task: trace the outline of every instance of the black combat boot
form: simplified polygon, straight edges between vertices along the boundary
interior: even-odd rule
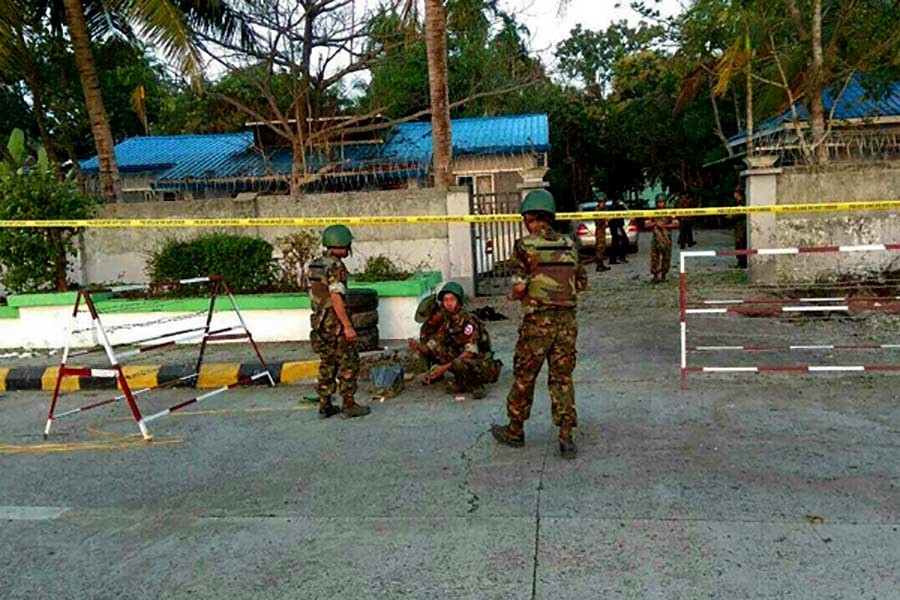
[[[320,419],[326,419],[341,412],[341,408],[333,405],[330,397],[328,398],[320,398],[318,414]]]
[[[571,428],[561,428],[559,433],[558,442],[561,455],[562,458],[569,460],[575,459],[577,455],[577,448],[574,441],[574,437]]]
[[[491,432],[496,441],[505,445],[518,448],[524,446],[525,442],[524,433],[520,423],[516,428],[511,421],[510,425],[503,426],[495,425],[491,427]]]
[[[347,418],[352,418],[365,416],[371,413],[371,409],[369,406],[357,404],[351,399],[344,399],[343,404],[341,409],[342,417]]]

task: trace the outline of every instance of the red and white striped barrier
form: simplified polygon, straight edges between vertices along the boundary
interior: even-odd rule
[[[153,289],[157,284],[145,286],[124,286],[99,290],[80,290],[77,295],[56,381],[44,433],[46,439],[49,435],[53,420],[110,404],[125,399],[142,435],[146,441],[152,440],[152,435],[147,427],[148,422],[243,384],[267,377],[271,386],[276,384],[241,314],[234,297],[221,277],[214,276],[180,280],[177,285],[212,284],[209,307],[206,311],[206,325],[153,336],[124,344],[139,347],[118,352],[112,343],[97,311],[92,294],[99,292],[123,292]],[[176,405],[145,418],[137,406],[136,397],[157,389],[170,386],[197,377],[200,372],[207,343],[234,339],[245,339],[249,341],[262,369],[258,374]],[[120,364],[122,359],[173,346],[192,340],[200,340],[200,349],[195,373],[155,386],[133,392]],[[116,378],[122,394],[113,398],[88,404],[59,414],[54,413],[59,399],[62,380],[67,376]],[[100,347],[70,353],[70,338],[76,327],[79,312],[82,301],[90,314],[92,327],[100,340]],[[217,297],[222,294],[226,295],[240,324],[235,326],[211,329]],[[112,368],[67,367],[69,356],[80,356],[101,351],[105,352]],[[142,323],[135,326],[147,325]]]
[[[719,345],[687,346],[688,317],[692,315],[770,315],[791,313],[868,312],[873,311],[900,312],[900,296],[846,296],[804,297],[793,299],[742,299],[738,298],[688,301],[687,276],[687,261],[691,259],[748,256],[781,256],[813,254],[879,252],[900,252],[900,243],[890,244],[725,250],[683,251],[680,255],[679,300],[680,312],[680,366],[682,385],[686,385],[686,375],[693,373],[762,373],[771,372],[794,373],[857,372],[900,372],[900,365],[796,365],[790,366],[764,365],[725,367],[688,365],[688,354],[707,352],[753,352],[843,350],[875,351],[900,349],[900,344],[793,344],[771,345]]]

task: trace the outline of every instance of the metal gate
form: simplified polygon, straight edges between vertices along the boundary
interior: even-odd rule
[[[515,241],[524,235],[524,228],[520,220],[516,222],[473,223],[471,236],[475,277],[475,289],[477,295],[499,295],[507,293],[511,284],[510,260],[512,256]],[[475,194],[470,192],[470,214],[482,215],[518,213],[521,200],[518,192]]]

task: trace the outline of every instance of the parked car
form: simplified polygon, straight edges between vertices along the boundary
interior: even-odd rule
[[[594,250],[595,244],[595,224],[593,219],[587,220],[580,220],[573,222],[573,236],[578,249],[585,252]],[[628,253],[638,253],[638,247],[639,233],[637,224],[626,218],[625,223],[625,229],[629,244]],[[593,201],[578,204],[578,212],[587,212],[596,211],[598,206],[598,202]],[[611,246],[611,234],[608,227],[605,232],[607,243],[607,254]]]

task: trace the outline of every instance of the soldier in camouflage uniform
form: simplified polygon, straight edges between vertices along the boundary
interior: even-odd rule
[[[646,226],[653,232],[653,239],[651,243],[651,272],[653,277],[652,282],[655,284],[664,282],[667,274],[671,266],[672,240],[671,230],[679,228],[679,221],[671,217],[657,217],[646,220]],[[666,198],[664,194],[657,194],[656,199],[656,209],[661,210],[666,209]]]
[[[347,270],[342,259],[348,256],[351,248],[352,234],[345,225],[332,225],[323,230],[322,243],[327,249],[326,253],[312,262],[309,267],[310,297],[312,311],[310,339],[313,349],[321,358],[316,389],[319,397],[319,418],[328,418],[339,413],[348,418],[364,416],[370,413],[370,408],[356,403],[353,399],[357,389],[357,379],[359,368],[359,358],[356,342],[357,335],[345,304],[347,277]],[[339,391],[343,401],[340,408],[331,403],[334,392]]]
[[[456,355],[452,354],[446,338],[446,330],[443,312],[435,294],[432,294],[422,300],[417,308],[415,316],[416,323],[421,323],[418,340],[409,339],[409,349],[418,354],[425,365],[424,371],[436,365],[444,364],[452,361]]]
[[[454,375],[454,383],[447,388],[450,393],[471,393],[474,399],[484,398],[485,393],[484,384],[496,382],[499,375],[501,363],[494,359],[489,336],[482,322],[473,315],[463,309],[464,295],[462,287],[457,282],[448,282],[437,296],[442,307],[444,323],[444,334],[451,360],[435,367],[423,378],[423,383],[428,384],[435,382],[449,372]]]
[[[595,245],[596,267],[596,272],[607,271],[611,268],[605,265],[607,247],[606,238],[608,223],[606,219],[598,219],[594,221],[595,227]],[[606,195],[595,187],[592,187],[592,193],[597,202],[597,211],[601,211],[605,209]]]
[[[524,315],[515,352],[513,384],[507,399],[508,426],[492,426],[492,434],[498,442],[515,447],[524,446],[524,422],[530,417],[536,378],[546,359],[549,370],[548,384],[553,422],[559,428],[558,443],[563,458],[574,459],[577,453],[573,431],[577,423],[572,373],[575,367],[577,330],[576,311],[577,293],[587,288],[587,277],[572,240],[555,232],[550,224],[556,213],[554,197],[546,190],[536,190],[528,193],[522,203],[520,210],[529,235],[516,241],[513,260],[514,285],[507,298],[522,301]]]

